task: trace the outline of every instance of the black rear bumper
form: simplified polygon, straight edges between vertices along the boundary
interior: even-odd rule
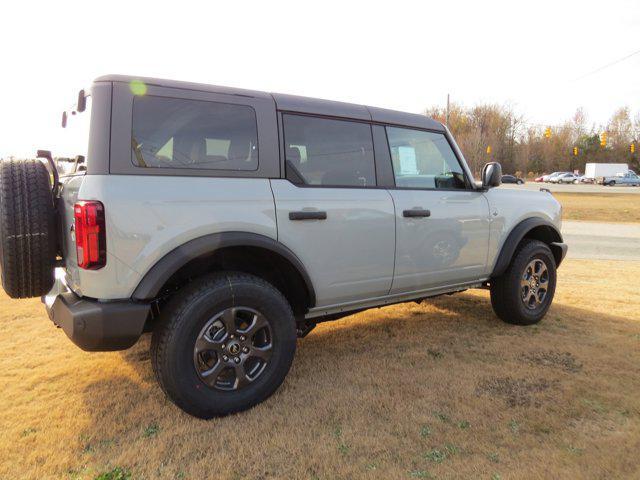
[[[150,309],[149,304],[142,304],[131,301],[115,301],[103,302],[81,298],[72,292],[65,292],[57,295],[51,306],[47,306],[47,311],[53,323],[62,328],[66,334],[77,346],[86,351],[106,351],[123,350],[132,347],[142,334]]]

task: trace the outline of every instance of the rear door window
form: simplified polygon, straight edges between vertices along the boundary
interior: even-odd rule
[[[371,128],[370,124],[298,115],[284,114],[283,119],[287,178],[294,183],[315,186],[371,187],[376,185],[375,169]]]
[[[140,96],[134,98],[133,109],[132,146],[132,160],[135,166],[146,168],[160,168],[251,171],[258,169],[258,147],[256,113],[251,106],[204,101],[150,96]]]

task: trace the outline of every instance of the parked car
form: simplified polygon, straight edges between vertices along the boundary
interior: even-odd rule
[[[502,176],[501,181],[502,183],[523,184],[525,183],[524,179],[523,179],[514,175],[507,174]]]
[[[595,183],[595,179],[584,175],[580,176],[573,182],[582,184],[584,183],[588,184],[592,184]]]
[[[552,182],[554,181],[552,180],[561,175],[570,172],[554,172],[548,175],[545,175],[545,182]]]
[[[569,184],[576,183],[576,182],[579,177],[578,175],[571,173],[566,173],[556,177],[553,179],[553,183],[564,184]]]
[[[556,176],[567,172],[553,172],[553,173],[546,175],[543,176],[543,182],[549,182],[551,178],[553,178]]]
[[[529,326],[542,320],[555,296],[556,270],[568,250],[560,232],[561,206],[549,192],[497,189],[502,175],[499,163],[486,163],[478,185],[447,127],[424,116],[352,104],[166,80],[105,75],[91,85],[91,106],[81,91],[71,121],[90,120],[86,171],[60,177],[39,160],[0,161],[0,260],[3,288],[11,298],[42,297],[50,317],[78,347],[88,351],[124,350],[135,344],[143,332],[152,332],[151,359],[155,375],[167,396],[182,410],[204,419],[248,409],[272,395],[288,373],[297,345],[296,337],[305,337],[319,322],[337,319],[360,310],[476,288],[489,288],[494,312],[507,323]],[[39,150],[38,155],[53,165],[51,152]],[[98,371],[76,372],[98,381]]]
[[[610,177],[603,177],[602,184],[608,186],[614,186],[618,185],[623,186],[640,186],[640,178],[634,171],[630,170],[626,173]]]
[[[572,173],[568,172],[561,172],[556,175],[550,177],[549,179],[549,183],[559,183],[559,180],[560,178],[565,176],[566,175],[573,175]]]

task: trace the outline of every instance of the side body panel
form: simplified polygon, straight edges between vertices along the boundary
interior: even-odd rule
[[[80,291],[80,273],[81,271],[77,265],[77,255],[75,241],[75,237],[72,233],[72,228],[74,228],[74,206],[78,198],[79,192],[86,177],[85,175],[75,175],[61,178],[62,186],[57,204],[60,220],[62,256],[64,260],[65,280],[68,286],[75,291]]]
[[[345,188],[313,188],[297,187],[287,180],[271,180],[273,192],[277,207],[278,239],[298,257],[306,267],[316,290],[317,306],[326,306],[388,294],[392,282],[394,262],[395,227],[393,201],[385,189]],[[290,211],[325,211],[328,217],[324,220],[289,220]]]
[[[397,190],[390,190],[396,207],[397,241],[395,274],[391,293],[403,293],[428,289],[434,287],[461,283],[482,278],[485,274],[489,241],[489,211],[487,202],[482,193],[468,190]],[[425,218],[408,218],[403,216],[403,210],[424,209],[430,211],[430,216]]]
[[[557,227],[559,232],[561,228],[561,205],[550,193],[500,188],[493,188],[484,193],[489,205],[491,220],[489,249],[486,276],[490,275],[493,270],[501,249],[509,234],[517,224],[530,217],[539,217],[548,221]]]
[[[99,200],[104,204],[107,234],[107,266],[97,271],[78,270],[78,281],[70,285],[80,295],[102,299],[121,299],[130,297],[141,279],[157,261],[175,248],[191,240],[209,234],[230,231],[241,231],[258,234],[277,239],[277,234],[274,201],[268,179],[246,178],[222,178],[116,175],[89,175],[84,178],[77,197],[83,200]]]
[[[132,109],[134,97],[127,78],[115,77],[108,81],[100,78],[91,88],[94,96],[87,175],[67,180],[63,191],[66,281],[78,295],[102,299],[121,299],[130,297],[141,279],[156,262],[173,249],[200,236],[227,231],[244,231],[277,239],[274,202],[268,178],[280,176],[275,103],[270,94],[225,88],[212,89],[184,83],[184,88],[164,87],[153,81],[146,81],[146,95],[250,106],[255,111],[258,130],[258,169],[252,171],[140,168],[132,162]],[[73,205],[76,200],[99,200],[104,204],[107,234],[107,265],[100,270],[90,271],[77,269],[74,240],[71,232]]]

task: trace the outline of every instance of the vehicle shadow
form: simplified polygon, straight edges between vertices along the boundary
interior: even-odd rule
[[[495,348],[495,356],[507,358],[532,348],[555,348],[573,351],[580,357],[586,356],[585,348],[603,348],[595,354],[603,356],[605,349],[615,356],[622,354],[614,348],[635,350],[635,336],[640,334],[640,325],[637,320],[592,311],[588,309],[555,303],[543,321],[537,325],[525,327],[506,324],[495,316],[487,299],[479,295],[461,294],[452,297],[444,296],[420,304],[408,303],[366,311],[340,320],[321,324],[305,338],[299,340],[294,365],[286,382],[287,388],[319,381],[317,371],[319,367],[344,371],[346,363],[353,369],[361,368],[380,357],[389,356],[401,361],[403,354],[410,355],[428,350],[433,358],[452,350],[463,359],[465,352],[473,352],[478,349]],[[157,407],[170,405],[156,383],[149,356],[150,334],[145,334],[132,349],[116,353],[135,373],[136,382],[127,377],[113,377],[96,381],[86,389],[86,401],[97,422],[108,422],[110,415],[125,418],[136,415],[135,410],[148,410],[151,400]],[[323,392],[331,397],[331,383]],[[175,414],[178,410],[173,406],[169,409]]]
[[[502,323],[493,313],[484,294],[466,293],[450,297],[440,297],[421,304],[409,303],[368,311],[319,326],[299,342],[294,364],[282,387],[268,400],[244,413],[207,421],[188,416],[170,402],[155,381],[148,354],[150,339],[147,334],[129,351],[113,353],[114,372],[97,372],[95,381],[84,387],[83,400],[89,421],[80,433],[95,463],[127,465],[157,478],[177,478],[184,467],[197,475],[214,465],[221,472],[233,470],[238,447],[247,453],[247,466],[268,463],[272,472],[292,471],[302,464],[282,462],[283,448],[288,458],[307,458],[308,451],[332,465],[343,434],[353,442],[353,455],[384,456],[390,447],[400,457],[417,449],[412,436],[422,423],[450,430],[448,435],[465,435],[456,422],[470,422],[476,432],[490,439],[496,424],[505,424],[512,415],[533,428],[570,435],[581,445],[591,445],[595,437],[584,435],[591,430],[608,433],[612,422],[633,411],[640,385],[638,378],[640,321],[557,303],[540,324],[525,328]],[[610,417],[593,418],[592,410],[618,409]],[[311,458],[301,462],[311,469],[323,468]],[[246,477],[260,476],[252,466]],[[211,445],[217,445],[224,440],[211,456]],[[491,448],[487,439],[481,448]],[[469,444],[469,451],[479,447]]]

